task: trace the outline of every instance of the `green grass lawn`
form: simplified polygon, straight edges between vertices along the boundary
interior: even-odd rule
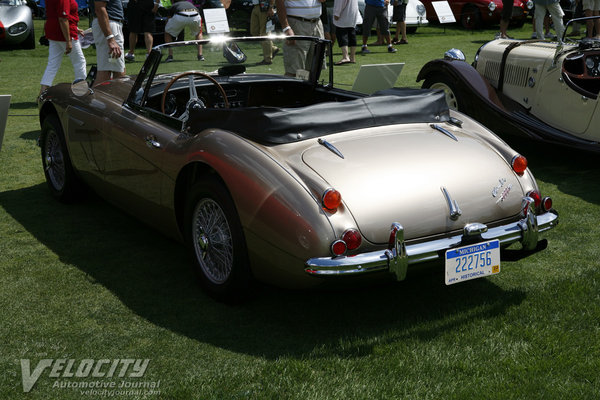
[[[30,360],[32,372],[41,359],[74,359],[76,367],[86,360],[150,359],[144,377],[98,377],[99,383],[155,383],[155,391],[121,393],[120,398],[212,399],[597,399],[600,394],[600,167],[597,157],[514,139],[510,143],[527,157],[544,195],[551,195],[562,219],[559,226],[548,234],[549,248],[522,260],[504,262],[500,275],[446,287],[440,270],[408,275],[406,282],[336,292],[296,292],[267,288],[252,302],[234,307],[217,303],[198,290],[183,247],[159,234],[93,195],[80,204],[67,206],[54,201],[45,184],[36,140],[40,131],[35,102],[48,51],[40,45],[34,50],[0,50],[0,93],[13,95],[0,162],[0,399],[60,399],[107,398],[107,393],[88,394],[59,385],[91,382],[93,378],[61,377],[61,371],[44,370],[31,392],[23,394],[21,360]],[[373,54],[359,58],[359,63],[406,62],[397,86],[418,86],[414,78],[423,64],[453,47],[462,48],[470,61],[480,45],[493,38],[496,29],[467,32],[453,26],[420,28],[396,54],[387,54],[384,47],[372,47]],[[341,81],[352,82],[359,65],[335,67]],[[72,69],[66,57],[55,83],[72,80]],[[529,38],[531,24],[509,33],[518,38]],[[89,62],[94,62],[93,48],[85,51]],[[140,62],[127,65],[133,74]],[[38,37],[42,21],[36,21]]]

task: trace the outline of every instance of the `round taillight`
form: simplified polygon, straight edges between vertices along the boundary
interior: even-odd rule
[[[552,209],[552,199],[549,197],[544,197],[542,200],[542,207],[544,211],[548,211]]]
[[[341,202],[341,194],[337,190],[330,188],[325,191],[322,197],[322,203],[324,208],[330,211],[335,211],[340,206]]]
[[[527,160],[524,156],[518,155],[513,158],[513,159],[511,164],[514,171],[516,173],[520,176],[522,176],[526,170],[527,168]]]
[[[534,200],[535,206],[537,209],[540,205],[542,200],[541,201],[541,196],[539,192],[535,190],[533,190],[529,192],[528,191],[527,196],[532,198]]]
[[[333,242],[331,246],[331,250],[334,256],[340,256],[342,255],[346,252],[347,248],[346,243],[342,240],[337,240]]]
[[[359,232],[355,229],[349,229],[342,235],[342,239],[346,244],[348,250],[353,250],[357,248],[361,245],[362,241],[362,238]]]

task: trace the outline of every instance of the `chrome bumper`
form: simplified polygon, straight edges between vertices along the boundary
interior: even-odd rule
[[[406,245],[404,239],[404,228],[398,223],[393,223],[390,232],[390,243],[387,249],[350,256],[311,258],[305,262],[305,272],[314,276],[348,276],[380,271],[388,271],[394,274],[399,281],[405,279],[408,265],[432,261],[442,258],[444,251],[463,245],[466,239],[475,237],[477,241],[485,241],[498,239],[503,247],[519,241],[523,245],[523,250],[530,251],[536,248],[539,238],[539,233],[546,231],[556,226],[559,221],[557,212],[549,211],[536,216],[534,212],[534,200],[528,197],[524,197],[520,220],[509,224],[488,229],[484,224],[476,223],[467,224],[464,228],[463,234],[411,245]]]

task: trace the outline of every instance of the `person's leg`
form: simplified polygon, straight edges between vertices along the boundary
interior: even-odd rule
[[[367,45],[368,40],[371,32],[371,28],[376,17],[375,12],[375,8],[367,4],[365,6],[363,21],[362,30],[363,30],[362,35],[362,52],[365,54],[369,52]]]
[[[563,20],[564,13],[559,3],[553,3],[548,6],[548,9],[551,15],[554,26],[555,31],[558,38],[562,39],[564,31],[564,27]]]
[[[402,43],[407,43],[407,37],[406,26],[406,22],[403,20],[398,23],[400,26],[401,27]]]
[[[86,66],[86,60],[82,50],[80,42],[76,39],[72,39],[72,50],[69,54],[70,59],[73,66],[74,72],[74,77],[76,81],[81,80],[85,80],[87,75]]]
[[[62,60],[62,58],[66,48],[65,42],[61,42],[52,40],[49,40],[49,52],[47,66],[41,80],[41,85],[40,94],[44,90],[51,86],[56,75],[60,67]]]
[[[153,46],[153,37],[151,33],[152,32],[144,32],[144,37],[146,49],[148,55],[151,51]]]
[[[544,27],[543,27],[546,10],[545,7],[539,4],[536,4],[535,9],[535,25],[536,35],[537,39],[544,39]]]
[[[130,56],[133,55],[134,55],[135,48],[137,44],[138,33],[130,32],[129,35],[129,52],[126,54]]]
[[[598,39],[600,39],[600,19],[595,19],[594,21],[595,33],[595,37]],[[600,14],[600,10],[594,10],[593,15],[595,16],[599,16]]]
[[[348,44],[350,48],[349,60],[353,63],[355,62],[356,48],[357,47],[356,32],[354,28],[348,28]]]

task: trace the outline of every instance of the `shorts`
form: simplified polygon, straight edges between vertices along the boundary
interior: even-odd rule
[[[335,32],[339,47],[347,46],[354,47],[357,45],[356,36],[356,29],[353,27],[337,27]]]
[[[512,17],[513,9],[514,2],[511,0],[504,0],[502,1],[503,7],[501,14],[501,20],[506,21],[510,21],[511,17]]]
[[[370,36],[371,29],[373,25],[374,20],[377,20],[378,25],[382,34],[385,35],[389,34],[389,24],[387,7],[377,7],[367,4],[366,3],[364,13],[362,31],[363,29],[363,37],[367,37]]]
[[[283,54],[285,71],[286,75],[295,76],[299,70],[307,70],[306,65],[310,65],[314,52],[312,45],[305,41],[301,42],[297,41],[292,45],[285,41]],[[294,32],[295,35],[313,36],[315,37],[324,38],[323,26],[320,19],[316,22],[310,22],[301,20],[294,18],[288,18],[288,22]]]
[[[152,11],[154,6],[153,0],[130,0],[127,7],[127,25],[130,32],[139,34],[147,32],[151,33],[155,31],[155,15]]]
[[[198,13],[187,15],[182,15],[177,13],[170,18],[169,19],[165,27],[165,32],[169,34],[175,38],[187,27],[195,38],[201,31],[202,18]]]
[[[104,34],[100,28],[97,19],[95,18],[92,23],[92,31],[96,48],[97,66],[98,71],[111,71],[123,73],[125,71],[124,50],[124,41],[121,23],[114,21],[109,21],[111,30],[117,43],[121,48],[121,57],[117,59],[111,59],[115,61],[109,62],[109,49],[107,41],[105,38]]]
[[[582,5],[583,3],[583,10],[589,10],[596,11],[600,11],[600,0],[583,0]]]
[[[404,4],[395,5],[393,8],[392,22],[404,22],[406,18],[406,8],[407,4],[403,3]]]

